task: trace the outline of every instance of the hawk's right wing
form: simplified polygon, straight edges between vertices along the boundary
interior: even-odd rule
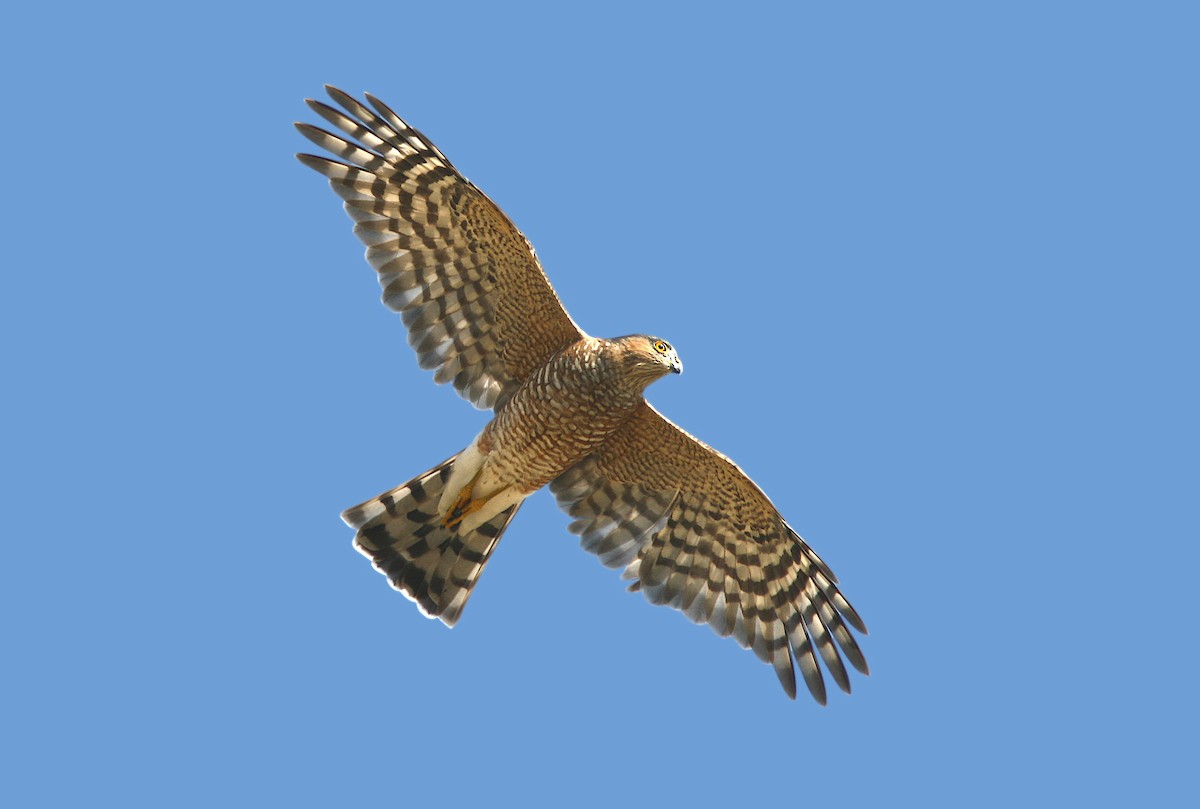
[[[458,392],[479,408],[501,407],[526,377],[558,351],[583,336],[557,298],[529,242],[493,202],[463,177],[431,142],[374,97],[365,95],[373,110],[334,87],[326,91],[349,115],[311,98],[308,105],[349,138],[303,123],[295,125],[303,135],[346,162],[305,154],[296,155],[301,162],[326,176],[355,223],[354,232],[367,247],[366,258],[379,274],[384,304],[401,313],[422,368],[436,369],[436,382],[452,381]]]

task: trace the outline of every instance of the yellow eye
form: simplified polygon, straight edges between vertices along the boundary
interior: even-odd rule
[[[653,347],[658,353],[663,354],[667,353],[668,347],[666,343],[660,340],[655,342]]]

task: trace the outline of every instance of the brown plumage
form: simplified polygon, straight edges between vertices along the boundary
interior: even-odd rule
[[[642,397],[649,383],[683,368],[673,347],[656,337],[635,335],[608,340],[586,336],[564,311],[527,240],[492,202],[463,177],[431,142],[368,94],[369,107],[333,88],[326,89],[347,114],[312,99],[308,105],[348,137],[298,123],[301,133],[342,160],[299,154],[299,160],[326,176],[342,198],[383,286],[384,303],[401,313],[420,363],[478,407],[495,409],[494,418],[465,450],[408,483],[344,512],[343,519],[356,530],[355,546],[427,615],[454,625],[500,536],[526,496],[547,484],[573,520],[570,528],[605,565],[624,568],[624,576],[653,603],[666,604],[734,639],[773,666],[788,695],[795,696],[794,660],[815,699],[826,701],[819,659],[844,691],[851,687],[842,656],[864,674],[868,667],[848,626],[867,632],[827,566],[786,523],[768,499],[733,462],[664,419]]]

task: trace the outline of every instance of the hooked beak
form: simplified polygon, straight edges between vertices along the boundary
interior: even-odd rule
[[[670,369],[673,374],[681,374],[683,370],[683,365],[678,356],[673,353],[671,356],[671,362]]]

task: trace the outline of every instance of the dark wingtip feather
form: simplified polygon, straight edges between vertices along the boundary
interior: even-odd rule
[[[787,653],[786,666],[782,660],[778,661],[774,668],[778,678],[785,692],[791,700],[795,701],[797,694],[797,685],[794,668],[794,658],[790,646],[784,646]]]
[[[352,106],[357,105],[357,101],[349,94],[332,85],[327,84],[323,86],[330,98],[340,105],[348,109]]]
[[[815,682],[811,680],[805,680],[809,690],[810,694],[818,705],[823,706],[827,706],[827,695],[823,678],[819,678]]]
[[[336,137],[316,126],[303,122],[297,122],[293,125],[302,135],[311,141],[324,148],[323,139],[330,137]]]
[[[321,156],[304,153],[296,153],[296,158],[305,166],[327,177],[333,177],[329,172],[337,170],[330,168],[335,166],[341,169],[356,169],[362,173],[363,170],[342,162]]]
[[[322,101],[306,97],[305,102],[308,107],[319,114],[325,115],[323,111],[332,110],[330,106]]]
[[[307,166],[316,170],[320,162],[328,162],[328,159],[307,153],[296,153],[295,156],[300,162]]]
[[[869,631],[863,621],[851,605],[845,601],[844,606],[839,604],[839,611],[845,621],[849,623],[859,632],[864,635],[868,635]]]
[[[376,108],[376,110],[386,117],[389,115],[396,116],[395,112],[385,103],[370,93],[364,93],[364,96],[370,104]]]
[[[852,642],[848,643],[840,639],[841,643],[842,652],[856,670],[865,675],[869,675],[869,668],[866,660],[860,649]]]
[[[823,658],[827,668],[835,682],[842,691],[848,694],[851,694],[851,684],[848,673],[845,668],[836,650],[831,643],[830,646],[831,653],[827,655],[823,653]]]

